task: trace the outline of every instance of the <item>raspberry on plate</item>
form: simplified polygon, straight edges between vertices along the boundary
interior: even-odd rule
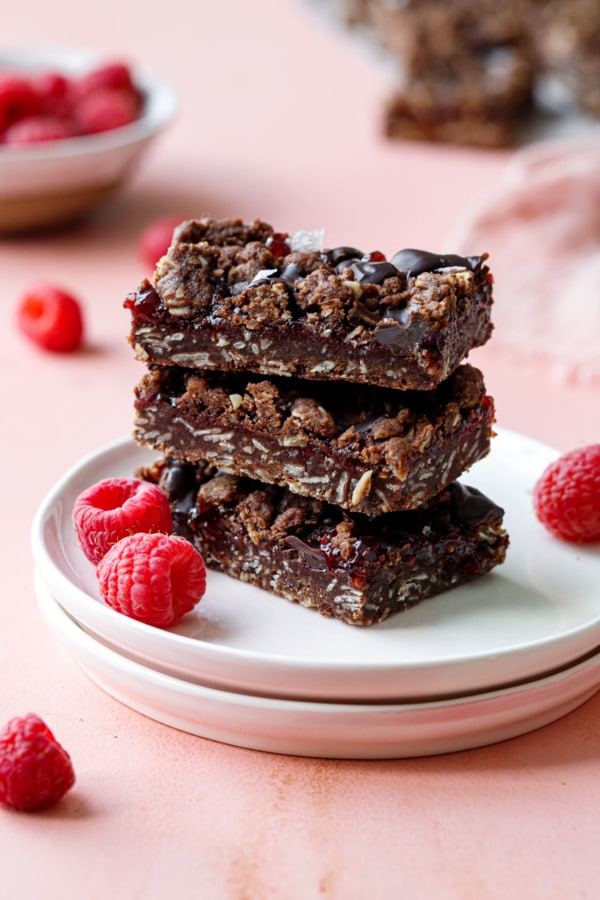
[[[54,352],[71,352],[79,348],[82,342],[84,330],[82,310],[79,301],[71,294],[49,283],[39,283],[26,290],[17,308],[17,324],[21,332],[42,348]]]
[[[114,545],[98,564],[97,575],[101,595],[108,606],[132,618],[150,625],[166,628],[175,624],[201,600],[206,588],[206,571],[202,557],[189,541],[177,535],[150,534],[138,533],[125,538]]]
[[[122,478],[108,478],[93,485],[80,493],[75,502],[72,513],[73,526],[81,547],[87,558],[94,563],[98,563],[114,544],[123,538],[138,532],[159,532],[170,534],[173,529],[172,519],[169,505],[165,495],[156,485],[134,479]]]
[[[600,541],[600,444],[587,446],[567,452],[548,466],[534,486],[533,501],[535,513],[540,522],[555,536],[561,539],[576,543],[585,543]]]
[[[47,807],[62,797],[74,784],[75,776],[70,756],[58,742],[44,721],[37,714],[30,713],[22,717],[12,718],[0,731],[0,804],[11,809],[30,811]]]

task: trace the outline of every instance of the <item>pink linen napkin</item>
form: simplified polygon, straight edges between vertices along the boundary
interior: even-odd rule
[[[497,188],[477,209],[471,211],[447,244],[455,253],[472,254],[488,251],[490,268],[494,275],[494,346],[513,353],[516,358],[541,358],[551,362],[557,375],[566,379],[590,382],[600,380],[600,141],[599,137],[577,141],[555,141],[530,147],[515,154]]]

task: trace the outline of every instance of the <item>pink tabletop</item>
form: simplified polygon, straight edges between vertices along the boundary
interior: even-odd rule
[[[44,236],[0,241],[3,301],[0,306],[4,476],[1,557],[4,613],[0,641],[0,721],[32,710],[44,717],[73,757],[78,784],[55,809],[34,816],[0,811],[0,869],[3,895],[24,898],[299,898],[590,898],[598,895],[597,813],[600,797],[600,696],[543,730],[490,747],[437,757],[380,762],[333,761],[277,756],[224,745],[172,730],[123,706],[96,688],[49,632],[38,612],[33,589],[29,533],[34,511],[55,480],[81,456],[131,431],[133,387],[141,372],[125,340],[129,320],[121,302],[146,273],[134,249],[142,226],[162,214],[262,217],[280,229],[325,227],[327,245],[352,244],[391,253],[405,245],[441,250],[467,204],[474,203],[501,178],[511,154],[385,142],[379,135],[377,109],[385,89],[385,75],[369,52],[346,37],[311,4],[296,0],[235,0],[190,4],[180,0],[141,5],[107,0],[100,6],[59,0],[57,4],[12,5],[9,25],[2,28],[5,45],[82,46],[151,67],[173,84],[180,98],[180,113],[121,196],[82,226]],[[492,344],[473,355],[495,397],[499,423],[562,449],[600,440],[598,386],[563,382],[543,364],[518,363]],[[88,344],[83,352],[62,358],[42,354],[16,334],[12,311],[22,289],[38,278],[56,281],[80,295],[87,312]]]

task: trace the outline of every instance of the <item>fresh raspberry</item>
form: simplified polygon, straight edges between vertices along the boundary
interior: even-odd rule
[[[63,122],[63,130],[53,121],[52,130],[47,122],[42,130],[40,123],[35,130],[31,125],[25,130],[26,138],[18,131],[9,135],[9,146],[18,146],[44,140],[65,138],[77,134],[94,134],[122,127],[138,119],[145,99],[143,93],[134,82],[130,68],[125,63],[115,62],[94,68],[81,76],[72,78],[55,71],[37,73],[27,76],[15,71],[0,73],[0,139],[5,142],[7,129],[25,119],[48,117]]]
[[[11,73],[4,73],[0,78],[0,131],[3,131],[20,118],[38,113],[40,108],[40,102],[39,97],[27,78]]]
[[[533,501],[535,513],[542,524],[555,536],[564,540],[577,543],[586,543],[600,540],[600,444],[595,444],[570,451],[549,465],[534,486]]]
[[[55,352],[70,352],[78,349],[82,342],[84,330],[82,310],[79,301],[69,293],[51,284],[42,282],[29,288],[22,297],[17,308],[17,324],[21,332],[44,349]]]
[[[177,535],[150,534],[138,533],[125,538],[115,544],[98,564],[97,577],[101,594],[108,606],[130,617],[150,625],[165,628],[174,625],[201,600],[206,588],[206,571],[202,557],[189,541]]]
[[[50,70],[35,74],[32,78],[31,83],[39,99],[43,112],[64,119],[70,114],[72,95],[71,81],[61,73]]]
[[[181,218],[167,217],[158,219],[148,225],[141,234],[138,243],[138,255],[150,268],[154,268],[156,264],[166,253],[171,243],[175,227],[181,223]]]
[[[138,532],[161,532],[169,534],[174,530],[168,500],[159,487],[148,482],[125,478],[108,478],[93,485],[79,494],[75,501],[72,513],[74,530],[84,554],[93,563],[99,562],[114,544],[123,538]]]
[[[30,811],[47,807],[62,797],[74,784],[75,776],[70,756],[56,740],[51,731],[38,715],[32,713],[11,719],[0,731],[0,804],[11,809]]]
[[[92,93],[77,102],[74,111],[74,116],[80,131],[84,134],[94,134],[108,131],[125,126],[135,121],[139,114],[139,105],[137,96],[128,91],[117,89],[106,88]]]
[[[73,85],[74,92],[78,97],[83,97],[100,90],[123,90],[133,92],[137,90],[134,84],[130,68],[126,63],[116,61],[97,66],[74,80]]]
[[[73,136],[73,131],[66,122],[55,116],[44,115],[46,116],[33,116],[23,118],[12,124],[4,133],[4,143],[11,147],[19,147],[49,141],[61,140]]]

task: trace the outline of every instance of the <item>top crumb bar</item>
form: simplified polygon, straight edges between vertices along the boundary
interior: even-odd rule
[[[279,233],[260,219],[248,224],[238,219],[218,221],[206,218],[183,222],[175,231],[169,252],[158,262],[152,281],[146,280],[124,301],[132,318],[129,339],[137,358],[143,362],[202,369],[247,370],[263,374],[322,380],[343,380],[400,389],[431,390],[450,375],[473,348],[484,344],[491,335],[492,277],[486,264],[487,255],[463,257],[402,249],[388,261],[380,252],[365,253],[350,246],[322,251],[320,232]]]

